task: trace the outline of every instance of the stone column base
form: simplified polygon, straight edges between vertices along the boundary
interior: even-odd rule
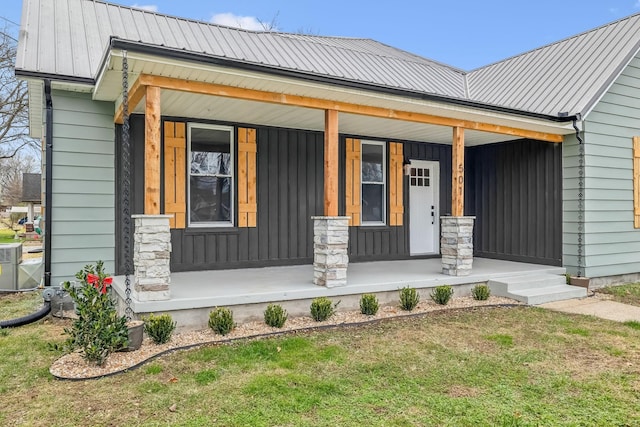
[[[169,220],[172,215],[131,215],[134,222],[134,252],[133,256],[134,270],[134,284],[132,296],[139,301],[154,301],[170,299],[170,264],[171,240]]]
[[[321,286],[332,287],[342,286],[346,285],[347,280],[349,228],[348,223],[349,217],[334,217],[314,216],[312,218],[314,222],[314,284]]]
[[[471,273],[473,262],[473,229],[475,217],[456,217],[446,216],[441,218],[441,242],[442,270],[443,274],[454,276],[466,276]]]

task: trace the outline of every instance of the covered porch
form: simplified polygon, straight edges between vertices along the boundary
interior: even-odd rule
[[[135,216],[132,281],[134,312],[196,309],[231,303],[251,304],[287,300],[286,295],[299,295],[302,300],[321,295],[355,295],[368,288],[367,292],[396,292],[399,285],[426,288],[444,283],[456,285],[473,284],[488,280],[481,266],[473,265],[473,219],[465,207],[465,148],[529,138],[551,146],[561,142],[565,133],[571,132],[567,124],[505,112],[484,110],[472,105],[446,104],[437,99],[417,99],[410,94],[345,87],[191,61],[163,58],[162,52],[138,53],[133,45],[113,43],[94,93],[94,99],[116,101],[115,123],[122,123],[129,112],[143,117],[143,152],[138,151],[140,185],[132,190],[139,206]],[[430,223],[434,225],[434,249],[420,255],[443,256],[432,260],[376,261],[380,275],[363,270],[368,262],[350,263],[352,238],[356,232],[402,235],[395,246],[400,249],[388,259],[414,257],[406,238],[409,225],[406,171],[401,168],[405,160],[422,159],[404,149],[423,144],[447,146],[447,154],[438,160],[443,169],[441,198],[431,205]],[[187,176],[189,123],[197,120],[226,124],[237,137],[237,148],[231,137],[229,156],[237,157],[235,189],[231,201],[232,211],[225,227],[191,225]],[[259,218],[266,206],[257,189],[271,185],[271,181],[260,179],[260,152],[265,166],[265,140],[256,137],[258,125],[322,133],[322,143],[307,156],[317,170],[315,200],[306,204],[307,210],[295,219],[305,225],[292,233],[279,222],[283,212],[306,203],[291,199],[282,203],[266,221]],[[363,226],[360,216],[360,182],[350,182],[351,174],[359,180],[360,147],[344,148],[347,144],[366,138],[389,144],[382,154],[383,181],[382,216],[376,227]],[[229,250],[238,240],[244,258],[215,261],[204,260],[197,268],[203,272],[179,273],[169,271],[170,259],[174,266],[177,252],[184,257],[198,258]],[[298,234],[311,236],[298,245],[301,252],[275,259],[269,251],[250,246],[258,237],[263,242]],[[271,295],[251,286],[264,286],[264,268],[224,271],[219,269],[273,262],[283,263],[315,262],[301,267],[269,267],[279,286]],[[122,92],[122,74],[133,83],[123,98],[115,95]],[[170,252],[180,243],[198,241],[186,250]],[[289,189],[289,181],[299,179],[300,175],[280,177]],[[410,275],[413,270],[417,276],[397,279],[397,274]],[[350,154],[358,167],[349,169]],[[175,172],[174,179],[167,179],[167,171]],[[187,283],[202,283],[201,288]],[[365,256],[379,256],[365,251]],[[229,284],[209,286],[205,283]]]
[[[533,280],[544,275],[562,275],[566,270],[562,267],[496,260],[485,258],[475,258],[473,271],[468,276],[456,277],[443,274],[440,258],[424,259],[350,263],[346,286],[330,288],[314,285],[313,280],[313,265],[308,265],[227,270],[171,273],[171,296],[170,300],[148,301],[132,300],[131,307],[138,317],[152,313],[166,312],[171,314],[181,328],[189,329],[206,327],[209,313],[214,307],[224,306],[233,309],[235,321],[242,322],[261,318],[268,302],[281,304],[293,316],[308,315],[310,302],[313,298],[324,296],[340,302],[338,310],[357,310],[360,296],[365,293],[376,293],[381,304],[397,304],[399,288],[410,286],[418,289],[423,300],[428,300],[431,288],[442,285],[454,285],[456,296],[467,296],[474,285],[508,277],[527,276]],[[125,297],[124,276],[118,276],[114,278],[113,288],[124,304]]]

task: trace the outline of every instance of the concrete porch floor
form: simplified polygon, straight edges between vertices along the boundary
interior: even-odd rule
[[[333,297],[341,300],[340,309],[354,309],[358,307],[359,296],[364,293],[377,293],[381,304],[392,302],[397,296],[398,289],[409,286],[420,290],[424,299],[432,287],[446,284],[456,286],[456,295],[468,295],[472,286],[489,280],[513,275],[564,274],[566,269],[559,267],[479,258],[475,258],[471,275],[463,277],[448,276],[441,273],[441,262],[439,258],[429,259],[349,263],[347,285],[342,287],[324,288],[313,284],[313,265],[172,273],[171,278],[171,299],[164,301],[153,301],[143,302],[133,299],[132,308],[136,315],[167,312],[172,314],[180,327],[204,327],[210,310],[214,307],[225,306],[234,308],[234,316],[239,322],[261,317],[267,303],[280,303],[293,315],[308,314],[309,300],[322,296]],[[124,299],[124,276],[114,277],[113,287],[120,298]]]

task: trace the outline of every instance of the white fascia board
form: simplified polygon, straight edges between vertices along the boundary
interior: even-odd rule
[[[112,70],[113,68],[111,50],[107,51],[105,60],[102,63],[103,65],[99,71],[96,78],[95,83],[96,88],[100,87],[106,74],[107,70]],[[95,99],[95,90],[94,92],[94,101]]]
[[[95,86],[87,84],[58,81],[52,81],[51,86],[52,90],[56,90],[72,92],[85,93],[92,93]]]

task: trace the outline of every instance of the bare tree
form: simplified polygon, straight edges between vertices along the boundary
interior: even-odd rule
[[[2,187],[2,204],[9,206],[14,206],[19,204],[22,200],[22,181],[21,177],[16,174],[12,174],[7,181]]]
[[[39,155],[38,141],[28,137],[28,92],[26,83],[17,79],[14,71],[17,43],[16,39],[12,34],[9,26],[5,25],[4,30],[0,30],[0,159],[12,158],[24,150],[29,150],[35,155]]]
[[[279,31],[278,27],[279,27],[278,23],[279,11],[272,17],[271,21],[267,22],[268,21],[262,21],[261,19],[257,18],[257,20],[262,27],[263,27],[263,31],[268,32],[275,32]]]
[[[279,23],[279,16],[280,12],[278,11],[271,19],[270,21],[264,21],[258,18],[257,19],[258,23],[262,26],[262,30],[266,32],[277,32],[281,31]],[[303,28],[305,27],[300,27],[293,33],[303,35],[309,35],[316,36],[320,34],[318,30],[316,30],[311,27]]]

